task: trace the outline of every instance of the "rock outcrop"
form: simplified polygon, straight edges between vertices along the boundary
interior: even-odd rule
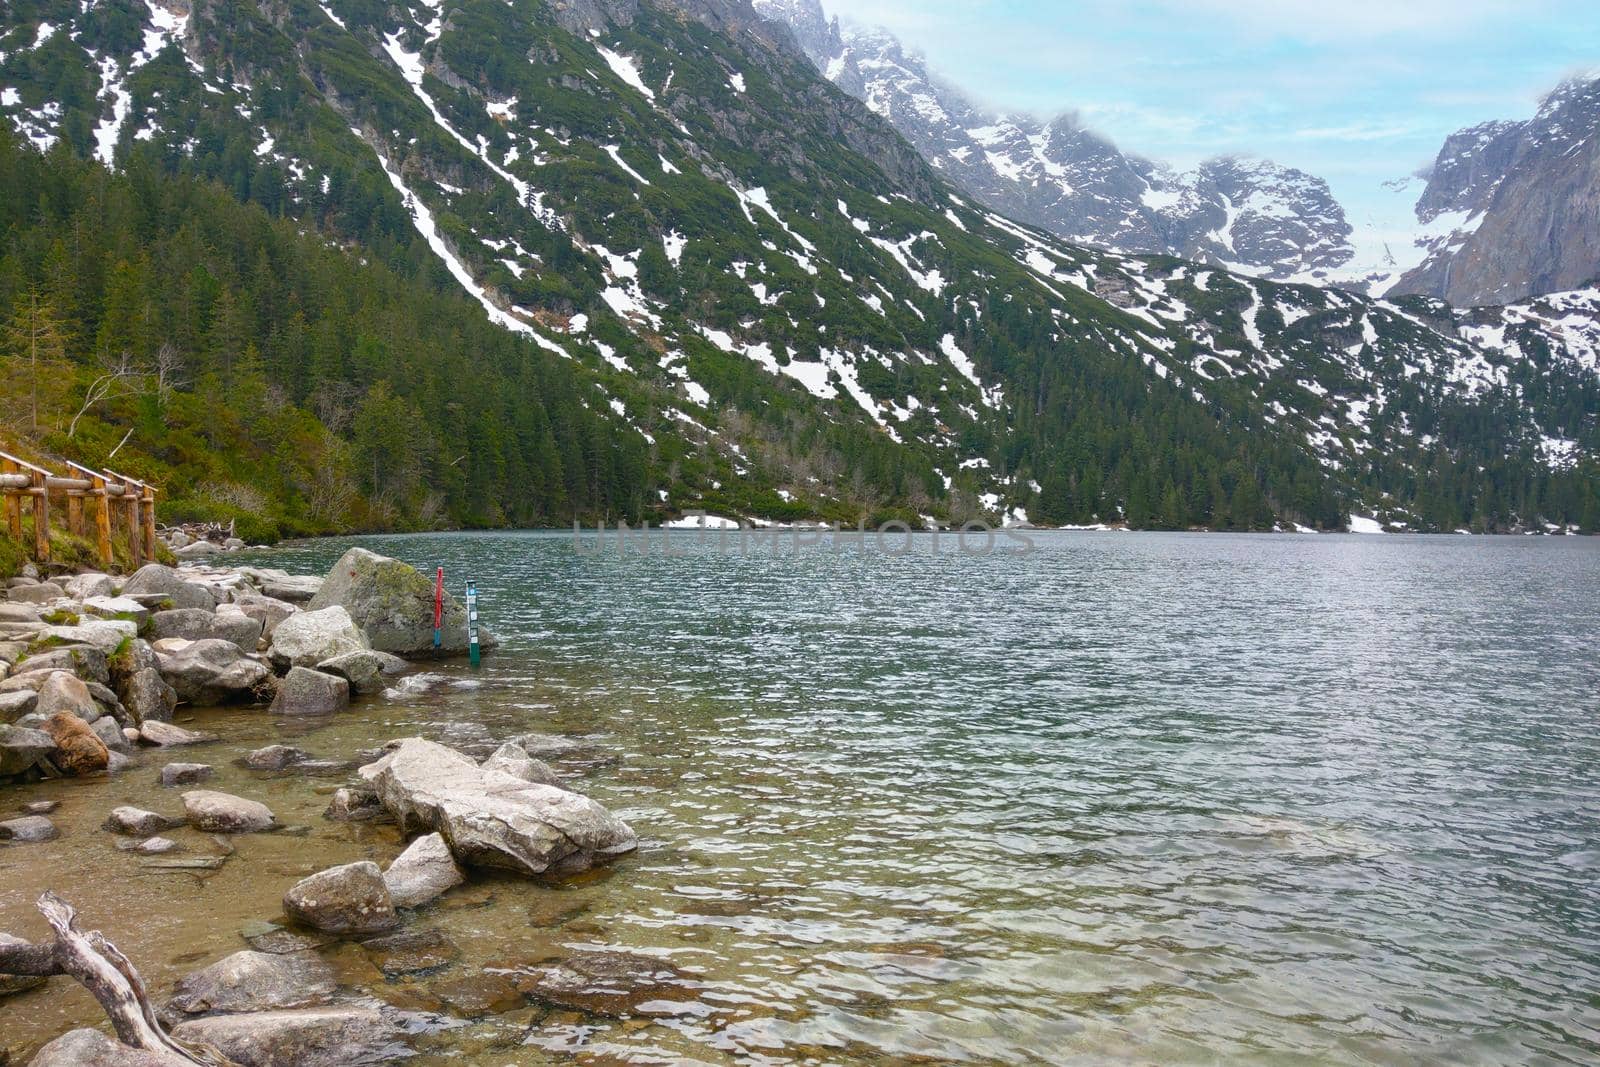
[[[349,549],[327,575],[318,594],[309,604],[311,611],[337,606],[346,610],[374,649],[411,659],[465,654],[468,650],[466,609],[447,592],[444,597],[440,648],[433,647],[435,590],[433,581],[405,563],[358,547]],[[494,638],[485,631],[480,631],[480,647],[486,649],[494,646]]]
[[[504,772],[482,768],[468,756],[419,737],[399,741],[388,755],[358,771],[375,789],[381,802],[407,832],[439,832],[459,863],[536,874],[554,870],[580,870],[637,848],[637,837],[626,824],[589,798],[552,786],[527,782]]]

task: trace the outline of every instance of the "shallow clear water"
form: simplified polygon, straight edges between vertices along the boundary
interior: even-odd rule
[[[362,538],[360,543],[481,586],[483,619],[506,643],[476,674],[457,664],[444,673],[479,686],[365,703],[295,742],[326,756],[469,719],[500,735],[533,728],[587,737],[621,762],[568,769],[577,786],[628,817],[644,847],[600,875],[557,886],[493,879],[429,918],[462,944],[464,964],[601,943],[667,956],[703,985],[682,1015],[643,1024],[546,1017],[531,1008],[466,1029],[433,1046],[439,1062],[536,1063],[569,1055],[632,1062],[1590,1063],[1600,1056],[1600,667],[1600,540],[1033,534],[1036,550],[970,555],[920,536],[907,556],[869,544],[739,555],[737,535],[676,535],[679,556],[575,552],[571,534]],[[0,929],[37,935],[30,902],[46,884],[89,899],[83,910],[160,983],[239,947],[240,922],[270,916],[294,876],[363,855],[386,862],[401,846],[391,830],[324,823],[315,782],[225,770],[221,787],[263,798],[310,834],[240,839],[239,853],[213,878],[142,874],[93,827],[113,803],[156,805],[153,763],[116,783],[58,782],[16,797],[60,796],[63,841],[0,852]],[[53,987],[0,1005],[0,1028],[44,1037],[95,1015],[84,999]],[[260,711],[198,714],[227,744],[176,756],[215,763],[286,734]],[[274,551],[266,561],[298,571],[324,570],[350,541],[321,541]],[[370,981],[355,952],[334,952],[350,982]]]

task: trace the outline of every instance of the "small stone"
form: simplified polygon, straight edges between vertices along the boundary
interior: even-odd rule
[[[261,803],[218,791],[199,790],[182,793],[182,800],[191,826],[203,832],[214,833],[248,833],[269,831],[277,827],[277,820],[271,810]]]
[[[21,810],[26,814],[33,815],[48,815],[59,808],[61,802],[53,800],[44,800],[24,804]]]
[[[163,767],[160,773],[160,781],[163,786],[171,786],[197,784],[215,776],[214,768],[209,765],[193,763],[172,763]]]
[[[26,816],[0,822],[0,840],[8,840],[20,843],[38,843],[53,840],[59,836],[59,832],[49,818],[42,816]]]
[[[403,672],[408,666],[405,660],[391,654],[374,650],[362,650],[343,654],[321,662],[316,665],[317,670],[344,678],[349,682],[351,693],[366,694],[381,692],[386,685],[389,677]]]
[[[121,806],[112,810],[103,827],[114,833],[138,837],[148,837],[175,826],[182,825],[183,819],[172,818],[150,811],[130,806]]]
[[[168,838],[157,836],[149,838],[135,846],[133,851],[142,855],[159,855],[177,851],[180,847],[176,842]]]
[[[562,787],[563,783],[550,766],[543,761],[530,756],[520,741],[513,740],[505,743],[484,761],[483,766],[486,770],[495,770],[510,774],[527,782]]]
[[[336,933],[377,933],[395,928],[400,922],[379,869],[375,863],[364,861],[331,868],[305,878],[291,888],[284,896],[284,909],[289,916],[313,928]]]
[[[391,821],[392,817],[381,804],[375,791],[363,788],[340,788],[334,794],[329,806],[324,813],[324,817],[333,821],[350,822],[380,821]]]

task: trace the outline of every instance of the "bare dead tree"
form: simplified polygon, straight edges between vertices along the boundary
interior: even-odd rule
[[[164,1031],[143,980],[127,957],[98,931],[78,931],[75,910],[65,901],[48,890],[36,903],[56,937],[49,943],[8,942],[0,945],[0,973],[37,977],[65,975],[79,982],[94,996],[112,1023],[121,1044],[157,1057],[176,1067],[199,1064],[209,1067],[235,1067],[219,1050],[208,1046],[182,1046]]]
[[[93,379],[86,389],[82,403],[69,423],[67,435],[70,440],[74,436],[79,422],[92,407],[105,401],[130,396],[139,395],[146,390],[146,374],[134,365],[130,353],[124,350],[119,357],[103,360],[103,372]]]

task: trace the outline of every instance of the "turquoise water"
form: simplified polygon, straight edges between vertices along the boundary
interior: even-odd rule
[[[645,845],[597,883],[575,890],[571,939],[655,952],[698,975],[705,993],[679,1016],[642,1026],[534,1026],[521,1048],[647,1062],[1043,1062],[1586,1064],[1600,1059],[1600,667],[1600,539],[1060,534],[976,556],[920,536],[905,556],[868,544],[738,554],[736,535],[679,535],[675,554],[575,553],[571,534],[363,537],[359,543],[480,586],[483,618],[506,645],[436,716],[577,734],[621,758],[578,784],[631,820]],[[292,570],[323,570],[350,541],[285,546],[268,559]]]

